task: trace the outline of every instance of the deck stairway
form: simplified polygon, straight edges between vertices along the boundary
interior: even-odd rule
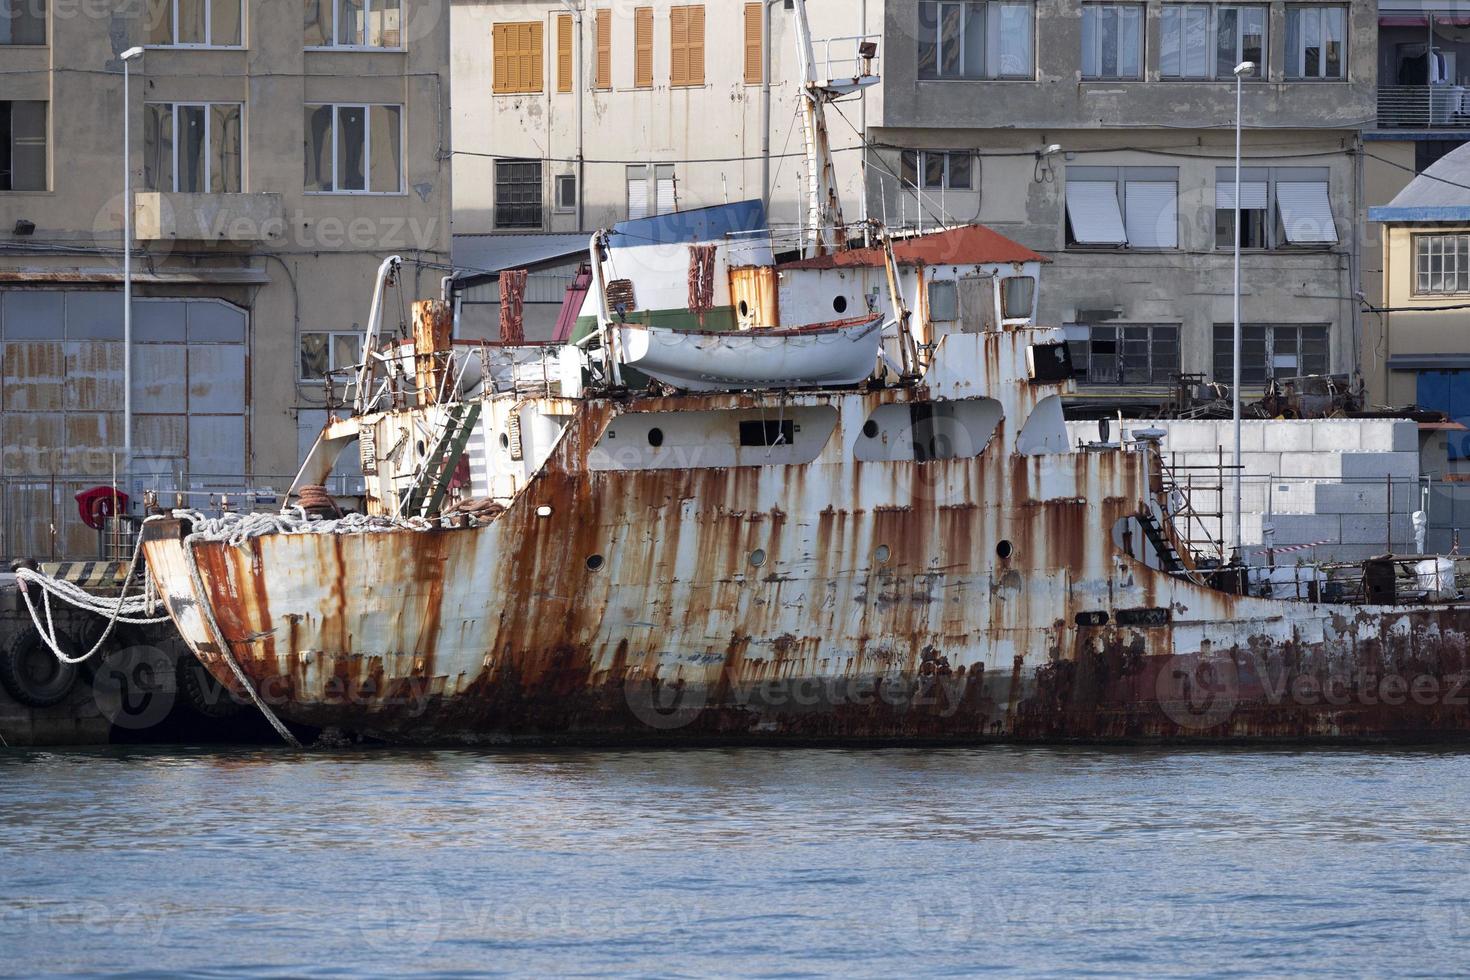
[[[477,401],[456,403],[448,407],[431,451],[423,460],[406,494],[402,499],[400,512],[402,516],[432,516],[438,513],[449,490],[454,473],[465,453],[466,447],[480,415],[481,404]]]

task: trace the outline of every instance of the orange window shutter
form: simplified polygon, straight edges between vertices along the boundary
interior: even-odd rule
[[[525,60],[528,64],[528,86],[524,91],[531,92],[541,92],[543,87],[543,25],[539,22],[534,22],[528,25],[530,35],[528,49]]]
[[[762,45],[762,3],[748,3],[744,9],[744,71],[746,84],[759,84],[762,80],[763,68]]]
[[[684,86],[690,84],[689,77],[690,70],[689,55],[689,28],[688,7],[677,6],[670,8],[670,50],[671,54],[670,83],[674,86]]]
[[[653,84],[653,10],[649,7],[635,8],[635,86],[641,88],[651,88]]]
[[[595,87],[599,89],[610,89],[612,85],[611,59],[612,55],[611,36],[611,10],[603,9],[596,12],[596,44],[597,50]]]
[[[701,5],[688,7],[688,19],[687,54],[688,64],[687,85],[702,86],[705,81],[705,7]]]
[[[509,29],[504,25],[495,25],[492,32],[493,54],[493,91],[497,93],[506,92],[510,90],[509,64],[510,58],[510,50]]]
[[[568,14],[558,15],[557,27],[558,31],[557,64],[557,90],[564,93],[572,91],[573,81],[573,18]]]

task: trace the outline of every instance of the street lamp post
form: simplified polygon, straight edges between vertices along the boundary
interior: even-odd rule
[[[123,393],[124,477],[124,492],[132,496],[133,454],[132,421],[132,285],[131,250],[132,222],[130,123],[130,63],[144,54],[144,47],[135,46],[121,53],[124,77],[123,98],[123,158],[124,180],[123,211],[123,256],[124,260],[123,281],[123,338],[124,348],[123,357],[124,389]]]
[[[1233,247],[1233,350],[1232,415],[1234,431],[1234,553],[1237,560],[1243,556],[1242,515],[1242,432],[1241,417],[1242,335],[1240,309],[1241,283],[1241,146],[1243,78],[1255,71],[1256,63],[1245,61],[1236,66],[1234,73],[1237,83],[1237,98],[1235,128]]]

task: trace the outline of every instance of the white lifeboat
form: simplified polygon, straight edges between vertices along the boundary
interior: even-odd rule
[[[722,332],[676,330],[638,325],[618,324],[622,363],[676,388],[689,391],[718,391],[751,388],[824,387],[855,385],[870,377],[876,369],[882,337],[883,316],[869,316],[801,327]]]

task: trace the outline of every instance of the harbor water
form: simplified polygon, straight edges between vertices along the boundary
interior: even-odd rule
[[[1285,751],[1033,749],[320,752],[217,748],[0,752],[0,974],[178,974],[238,977],[276,975],[966,975],[984,972],[1039,975],[1444,974],[1464,971],[1470,940],[1470,754],[1392,750]]]

